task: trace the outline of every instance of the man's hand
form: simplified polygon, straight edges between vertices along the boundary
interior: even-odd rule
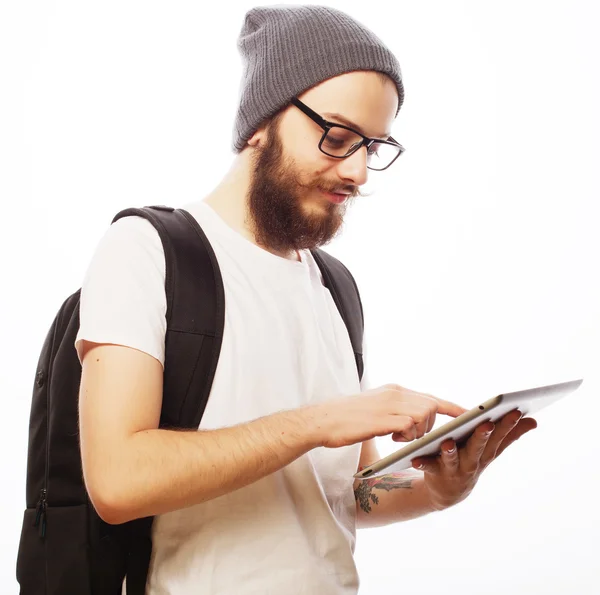
[[[319,445],[331,448],[336,448],[351,445],[381,436],[391,435],[393,440],[399,442],[408,442],[421,437],[431,430],[438,415],[457,417],[467,411],[463,407],[451,402],[393,384],[386,385],[360,393],[356,395],[340,397],[306,407],[305,411],[312,420]]]
[[[495,426],[492,422],[487,422],[477,427],[474,433],[463,446],[457,449],[455,441],[449,440],[442,443],[441,454],[434,457],[419,457],[413,461],[413,468],[424,470],[424,484],[432,505],[437,510],[443,510],[463,500],[471,493],[481,474],[491,462],[497,458],[508,446],[527,432],[537,427],[537,422],[532,418],[521,418],[521,413],[516,409],[505,415]]]

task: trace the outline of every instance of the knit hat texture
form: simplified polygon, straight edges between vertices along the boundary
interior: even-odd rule
[[[328,79],[349,72],[360,70],[372,70],[386,73],[395,82],[399,97],[398,112],[404,100],[404,91],[399,63],[395,56],[373,32],[343,12],[329,7],[310,5],[274,5],[263,7],[256,7],[247,12],[237,44],[243,63],[243,71],[239,92],[239,103],[233,130],[233,149],[239,153],[261,124],[289,103],[292,98]]]

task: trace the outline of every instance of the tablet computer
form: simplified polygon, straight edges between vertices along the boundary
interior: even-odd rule
[[[364,479],[412,468],[412,460],[422,456],[430,456],[439,454],[441,449],[441,443],[448,439],[454,439],[459,446],[465,442],[472,434],[476,427],[488,421],[495,422],[511,411],[518,409],[526,416],[539,410],[575,391],[581,385],[583,378],[572,381],[503,394],[497,396],[490,399],[415,440],[399,450],[364,468],[353,476],[357,479]]]

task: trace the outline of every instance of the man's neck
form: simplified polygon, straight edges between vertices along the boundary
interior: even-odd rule
[[[257,245],[254,235],[248,226],[245,220],[246,212],[244,203],[240,203],[237,192],[232,190],[231,193],[225,194],[214,192],[207,196],[203,201],[211,207],[221,218],[225,223],[244,238]],[[264,249],[279,257],[295,261],[301,261],[299,253],[295,250],[290,253],[284,254],[259,246]]]
[[[236,157],[226,175],[218,185],[203,201],[209,205],[223,220],[230,227],[249,241],[257,245],[254,233],[246,220],[247,198],[251,181],[250,170],[251,166],[249,154],[242,153]],[[258,246],[277,256],[294,261],[301,261],[299,253],[295,250],[285,253],[277,252],[262,246]]]

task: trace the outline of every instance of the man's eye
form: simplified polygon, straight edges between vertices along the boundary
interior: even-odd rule
[[[329,134],[326,139],[327,142],[332,146],[336,147],[340,147],[344,145],[346,141],[343,139],[333,137]]]

